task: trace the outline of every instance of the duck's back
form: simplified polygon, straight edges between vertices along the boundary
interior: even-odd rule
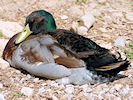
[[[78,35],[78,34],[67,30],[59,29],[58,30],[47,32],[47,34],[49,34],[55,38],[56,38],[59,43],[60,44],[66,48],[73,51],[74,52],[78,54],[80,53],[82,54],[84,52],[93,52],[92,56],[91,54],[87,57],[88,56],[84,56],[80,58],[85,61],[87,65],[87,68],[91,70],[94,70],[94,68],[99,68],[97,67],[104,66],[110,64],[115,63],[119,60],[117,59],[116,59],[115,55],[109,53],[109,50],[102,47],[101,47],[91,40],[80,35]]]

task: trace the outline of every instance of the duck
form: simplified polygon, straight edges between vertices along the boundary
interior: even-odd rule
[[[7,61],[13,67],[17,68],[21,68],[34,75],[56,80],[58,83],[65,84],[77,84],[79,85],[89,83],[94,84],[98,82],[106,82],[110,81],[110,77],[115,76],[121,71],[126,69],[128,67],[129,63],[128,59],[122,60],[121,57],[118,58],[107,49],[103,48],[98,45],[93,41],[88,38],[83,37],[83,36],[65,29],[56,29],[56,25],[53,15],[48,12],[44,10],[38,10],[33,12],[26,18],[25,26],[22,32],[19,33],[13,36],[8,42],[3,52],[3,59]]]

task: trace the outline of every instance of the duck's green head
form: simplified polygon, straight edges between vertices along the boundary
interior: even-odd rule
[[[15,41],[15,44],[19,44],[20,43],[24,40],[30,35],[33,34],[37,34],[44,31],[52,30],[56,30],[56,25],[55,21],[53,17],[50,13],[43,10],[39,10],[32,12],[26,19],[25,26],[23,30],[18,36]]]

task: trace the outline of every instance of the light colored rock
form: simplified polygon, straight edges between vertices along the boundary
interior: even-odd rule
[[[128,94],[128,89],[127,91],[125,87],[124,89],[123,89],[120,91],[120,95],[124,95]]]
[[[1,82],[0,84],[0,88],[3,88],[3,84]]]
[[[53,100],[57,100],[59,99],[55,96],[52,96]]]
[[[120,84],[115,84],[114,88],[118,91],[122,88],[122,85]]]
[[[82,88],[85,93],[87,92],[91,92],[93,90],[87,86],[89,85],[87,84],[85,84],[79,87]]]
[[[133,21],[133,12],[129,12],[126,14],[126,18],[131,21]]]
[[[119,97],[117,97],[116,100],[123,100]]]
[[[46,91],[43,87],[38,90],[38,94],[41,94],[45,92]]]
[[[27,78],[30,79],[31,77],[31,75],[29,74],[27,74]]]
[[[68,16],[64,15],[63,16],[62,14],[61,19],[64,20],[68,19]]]
[[[70,87],[72,86],[68,87],[65,89],[65,91],[66,93],[71,94],[74,92],[74,87]]]
[[[15,79],[16,81],[20,81],[20,77],[16,76]]]
[[[21,31],[22,31],[23,27],[16,22],[2,21],[0,21],[0,30],[3,34],[4,37],[10,38],[15,34]]]
[[[36,83],[39,82],[39,78],[35,78],[33,81]]]
[[[0,59],[0,68],[3,69],[7,69],[5,68],[9,67],[9,63],[4,60],[1,58]]]
[[[50,85],[55,87],[59,87],[58,83],[54,82],[56,81],[51,81],[51,84]]]
[[[43,86],[44,86],[48,85],[45,83],[40,84]]]
[[[0,41],[1,44],[0,45],[1,46],[0,51],[4,51],[3,50],[5,47],[8,41],[8,39],[1,38]]]
[[[7,100],[5,99],[3,94],[0,94],[0,100]]]
[[[131,67],[133,67],[133,62],[130,63]]]
[[[14,78],[11,77],[10,80],[12,82],[14,82]]]
[[[23,83],[23,81],[26,79],[22,78],[20,78],[22,79],[18,82]]]
[[[98,0],[99,3],[103,3],[107,1],[105,0]]]
[[[133,76],[130,74],[129,73],[128,78],[131,78]]]
[[[34,84],[30,84],[29,87],[32,88],[34,87]]]
[[[90,29],[90,27],[94,24],[95,20],[94,16],[91,14],[87,14],[83,16],[80,18],[80,25],[84,25],[86,28]]]
[[[103,32],[108,32],[107,29],[103,28],[99,28],[100,31]]]
[[[16,73],[19,74],[21,73],[19,69],[18,71],[16,68]]]
[[[71,29],[70,30],[74,32],[77,32],[77,29],[79,25],[78,22],[73,21],[72,24]]]
[[[88,29],[86,27],[82,26],[81,26],[77,28],[77,32],[80,34],[84,34],[87,33]]]
[[[32,89],[28,87],[24,87],[21,89],[21,93],[22,93],[26,96],[32,96],[33,92],[33,89]]]
[[[114,42],[116,43],[114,45],[117,47],[125,47],[125,38],[123,37],[118,37]]]

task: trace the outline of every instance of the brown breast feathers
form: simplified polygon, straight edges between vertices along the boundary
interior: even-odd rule
[[[15,34],[8,42],[4,49],[3,54],[3,59],[7,61],[7,59],[11,59],[12,57],[13,51],[16,50],[18,45],[15,45],[14,42],[17,37],[19,33],[17,34]]]

